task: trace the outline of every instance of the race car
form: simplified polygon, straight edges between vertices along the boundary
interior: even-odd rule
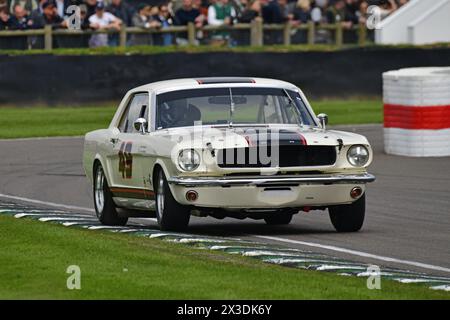
[[[156,217],[160,229],[180,231],[187,228],[191,215],[215,217],[221,219],[225,217],[263,219],[270,225],[290,224],[293,215],[301,211],[328,210],[332,224],[338,232],[354,232],[360,230],[364,222],[366,184],[376,179],[367,170],[374,155],[366,137],[357,134],[326,129],[328,118],[326,114],[315,115],[308,101],[300,89],[294,85],[283,81],[258,78],[224,77],[181,79],[155,82],[132,89],[123,98],[108,128],[90,132],[85,135],[83,164],[86,175],[92,183],[95,210],[98,218],[104,225],[125,225],[130,217]]]

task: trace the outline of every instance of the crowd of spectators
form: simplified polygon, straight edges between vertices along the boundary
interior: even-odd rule
[[[74,5],[78,6],[80,14],[79,27],[83,29],[110,29],[119,30],[122,25],[150,29],[164,28],[175,25],[187,25],[190,21],[198,28],[197,39],[205,39],[205,35],[200,28],[205,25],[231,25],[237,23],[249,23],[254,19],[260,17],[264,23],[270,24],[289,23],[296,25],[307,23],[311,21],[318,23],[341,23],[344,29],[349,29],[356,24],[365,23],[368,15],[367,8],[371,5],[377,5],[380,9],[381,17],[387,16],[409,0],[172,0],[168,2],[161,0],[94,0],[0,0],[0,31],[5,29],[14,30],[39,29],[50,24],[54,29],[61,28],[69,28],[70,18],[73,12],[67,9]],[[129,44],[138,45],[152,44],[163,45],[182,44],[187,43],[187,34],[155,33],[153,34],[135,34],[130,36],[128,40]],[[119,45],[119,34],[105,34],[90,35],[88,42],[91,47]],[[215,31],[208,34],[209,41],[222,41],[230,38],[230,33],[226,31]]]

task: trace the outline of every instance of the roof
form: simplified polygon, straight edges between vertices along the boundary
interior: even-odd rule
[[[201,77],[197,78],[189,78],[168,80],[150,83],[133,89],[133,91],[154,91],[159,94],[165,92],[179,90],[212,87],[223,87],[224,85],[228,85],[232,87],[240,86],[259,87],[270,87],[275,88],[296,89],[296,86],[290,83],[284,81],[272,79],[262,78],[240,77]]]

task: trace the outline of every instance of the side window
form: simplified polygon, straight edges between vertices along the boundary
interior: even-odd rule
[[[121,132],[128,133],[136,132],[133,125],[134,121],[139,118],[142,117],[148,120],[148,115],[149,105],[148,107],[149,99],[149,95],[146,93],[138,93],[133,96],[130,101],[119,123],[119,129]]]
[[[282,123],[282,121],[280,121],[279,112],[279,105],[278,105],[275,97],[268,97],[267,102],[263,107],[264,108],[265,122],[266,123]]]

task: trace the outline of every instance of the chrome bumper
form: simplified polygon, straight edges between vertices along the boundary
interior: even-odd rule
[[[375,181],[375,176],[368,173],[356,174],[312,175],[280,176],[266,176],[238,177],[234,178],[230,177],[172,177],[167,180],[171,184],[189,187],[218,186],[226,187],[231,186],[271,186],[295,184],[363,184]]]

